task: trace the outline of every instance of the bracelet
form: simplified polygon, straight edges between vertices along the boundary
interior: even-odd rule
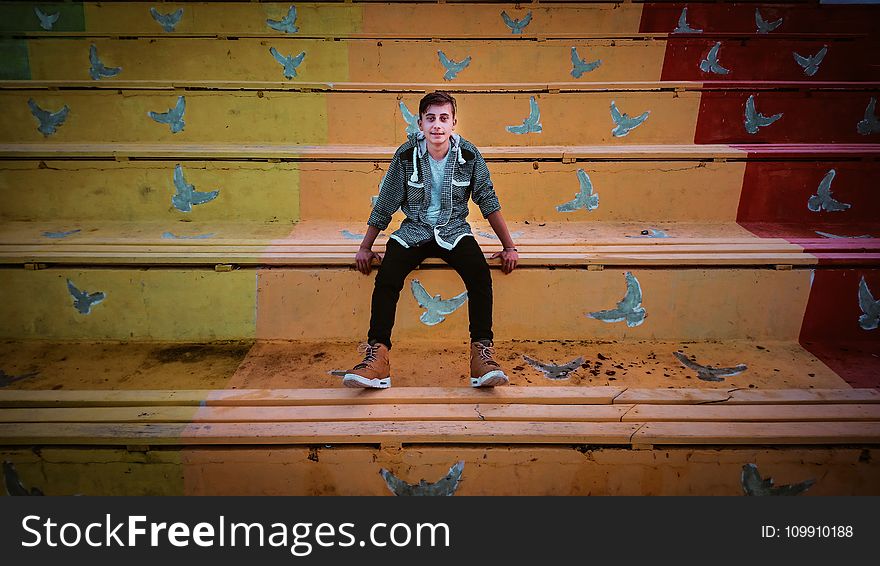
[[[509,247],[511,248],[506,247],[502,249],[505,251],[517,251],[518,253],[518,249],[515,247]]]

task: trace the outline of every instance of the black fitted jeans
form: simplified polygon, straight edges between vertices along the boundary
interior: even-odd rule
[[[376,277],[372,300],[372,311],[368,339],[381,342],[391,349],[391,334],[395,319],[397,303],[406,277],[428,257],[439,257],[456,270],[464,282],[467,290],[467,301],[469,317],[469,328],[471,341],[492,340],[492,308],[493,300],[491,275],[488,264],[479,245],[472,236],[464,236],[452,250],[443,249],[433,240],[422,245],[406,248],[390,237]]]

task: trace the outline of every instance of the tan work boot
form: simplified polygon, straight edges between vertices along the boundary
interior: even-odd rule
[[[359,351],[365,354],[363,361],[347,372],[343,378],[343,385],[352,388],[387,388],[391,385],[390,372],[389,350],[384,344],[378,343],[373,344],[365,343],[360,346]]]
[[[509,380],[499,365],[493,358],[495,352],[491,341],[475,342],[471,343],[470,367],[471,369],[471,385],[474,387],[491,387],[505,385],[509,384]]]

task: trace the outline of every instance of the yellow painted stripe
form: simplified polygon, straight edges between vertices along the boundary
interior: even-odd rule
[[[73,268],[35,271],[7,270],[0,272],[2,287],[14,301],[5,301],[0,308],[0,314],[5,322],[2,326],[2,338],[125,340],[167,340],[171,341],[245,339],[254,337],[255,327],[256,277],[253,271],[215,272],[211,270],[149,269],[122,269],[84,270]],[[70,279],[77,289],[90,293],[103,292],[106,299],[92,306],[90,314],[82,314],[73,306],[74,300],[67,287],[66,279]]]
[[[61,222],[56,229],[34,225],[35,230],[65,231],[71,229],[70,221],[87,230],[103,225],[111,227],[115,224],[130,237],[157,238],[167,230],[176,235],[195,235],[211,232],[218,237],[228,237],[245,229],[253,235],[282,236],[299,217],[300,163],[187,161],[169,162],[47,161],[7,162],[0,165],[0,201],[15,204],[4,208],[1,217],[5,220]],[[180,163],[186,182],[202,193],[219,189],[218,197],[208,202],[193,206],[191,212],[182,212],[171,203],[175,194],[174,173],[176,163]],[[251,227],[232,228],[234,223],[248,223]],[[267,223],[275,229],[259,226]]]

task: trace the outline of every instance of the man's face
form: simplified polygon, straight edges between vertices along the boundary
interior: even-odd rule
[[[454,130],[456,121],[453,116],[453,111],[451,103],[446,103],[441,105],[429,105],[419,119],[419,125],[428,142],[435,145],[444,145],[447,141]]]

